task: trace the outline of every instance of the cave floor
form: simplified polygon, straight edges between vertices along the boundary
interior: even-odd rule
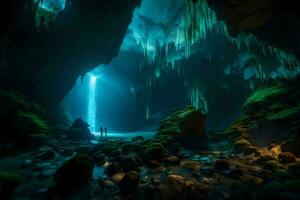
[[[246,155],[242,154],[233,154],[229,148],[230,144],[225,141],[220,141],[217,143],[210,142],[208,150],[202,151],[191,151],[184,149],[159,161],[157,166],[151,167],[145,164],[141,164],[137,169],[140,178],[135,195],[126,197],[130,199],[246,199],[300,199],[299,186],[292,184],[299,184],[299,179],[287,171],[292,163],[284,164],[277,166],[270,166],[267,168],[257,161],[265,162],[264,157],[276,157],[279,151],[275,145],[272,149],[262,148],[256,148],[259,153]],[[93,154],[99,146],[103,145],[126,144],[137,143],[137,141],[124,141],[109,137],[98,142],[68,141],[62,138],[49,140],[47,144],[34,150],[29,150],[22,153],[1,158],[0,161],[0,169],[5,170],[19,174],[23,177],[22,185],[17,189],[14,199],[48,199],[49,194],[48,189],[52,187],[55,183],[53,176],[57,168],[62,165],[64,161],[77,153]],[[101,165],[95,165],[92,179],[87,186],[78,191],[74,195],[63,199],[124,199],[119,192],[119,183],[125,174],[122,170],[115,171],[113,175],[107,176],[104,172],[111,162],[119,162],[115,155],[107,156],[106,161]],[[286,188],[277,185],[282,183],[286,183]],[[300,160],[297,158],[296,162],[299,165]],[[119,157],[128,155],[118,155]]]

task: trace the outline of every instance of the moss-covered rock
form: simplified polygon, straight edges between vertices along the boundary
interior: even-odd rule
[[[160,160],[164,158],[166,154],[166,150],[164,146],[160,143],[158,143],[154,141],[154,142],[147,144],[144,148],[139,154],[141,158],[145,161],[154,160]]]
[[[265,161],[264,167],[263,165],[264,169],[268,169],[274,171],[282,169],[284,169],[284,166],[279,163],[278,161],[274,160],[270,160],[266,162]]]
[[[172,143],[180,143],[186,147],[191,148],[206,148],[206,141],[207,139],[205,133],[206,122],[206,118],[204,114],[201,110],[196,110],[193,106],[188,106],[183,109],[174,112],[168,116],[166,118],[162,119],[160,127],[157,132],[155,139],[159,142],[167,146]]]
[[[234,149],[235,151],[241,153],[239,152],[243,152],[252,145],[251,142],[247,141],[249,140],[244,139],[240,139],[235,142],[234,143]]]
[[[9,200],[13,198],[13,194],[16,189],[18,188],[22,181],[22,180],[21,176],[17,175],[18,174],[10,173],[5,171],[1,171],[0,169],[0,199],[7,200]]]
[[[77,154],[68,160],[64,162],[64,164],[60,167],[59,167],[55,173],[54,177],[57,185],[57,192],[60,194],[64,195],[68,195],[80,188],[84,186],[88,183],[92,176],[93,168],[94,165],[92,160],[88,155],[82,154]]]

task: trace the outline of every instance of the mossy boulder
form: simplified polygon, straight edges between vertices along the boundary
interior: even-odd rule
[[[59,167],[55,173],[54,178],[56,182],[57,190],[58,193],[63,195],[67,195],[86,185],[90,180],[92,176],[93,168],[94,165],[92,160],[88,155],[84,154],[77,154],[68,160],[64,162],[64,164],[60,167]]]
[[[159,160],[163,159],[166,155],[166,150],[164,146],[160,143],[158,143],[154,141],[154,142],[147,144],[144,148],[139,154],[141,158],[145,161],[154,160]]]
[[[206,121],[206,117],[204,113],[200,110],[196,110],[193,106],[188,106],[180,110],[175,111],[168,116],[162,119],[160,127],[157,132],[155,139],[161,143],[167,146],[168,144],[175,143],[179,143],[183,145],[188,148],[206,148],[206,142],[207,138],[205,133]]]
[[[244,139],[240,139],[235,142],[234,143],[234,150],[239,153],[243,152],[252,145],[251,142],[247,141],[249,140]]]
[[[284,166],[279,163],[278,161],[274,160],[270,160],[266,162],[265,161],[264,167],[263,165],[264,169],[268,169],[274,171],[282,169],[284,169]]]
[[[16,174],[0,170],[0,199],[6,200],[13,199],[13,194],[15,190],[19,187],[22,181],[22,177]]]

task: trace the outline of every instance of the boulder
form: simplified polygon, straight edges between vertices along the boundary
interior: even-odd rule
[[[155,160],[160,160],[164,158],[166,154],[166,151],[163,145],[159,143],[153,142],[145,146],[143,150],[140,152],[140,156],[144,161]]]
[[[127,173],[119,183],[120,193],[122,196],[126,196],[126,197],[134,195],[138,187],[139,183],[139,173],[135,171],[130,171],[132,172]]]
[[[291,163],[295,163],[296,162],[296,158],[295,155],[289,152],[283,152],[285,153],[280,153],[278,156],[279,162],[283,164]]]
[[[196,149],[206,149],[207,143],[207,137],[205,133],[206,121],[206,117],[201,110],[196,110],[193,106],[188,106],[183,109],[176,111],[162,120],[161,124],[156,136],[156,139],[163,140],[162,144],[167,144],[166,146],[172,143],[179,143],[187,148]],[[165,136],[164,138],[161,136]]]
[[[154,160],[149,160],[146,164],[147,167],[151,169],[155,169],[159,167],[160,165],[160,163],[158,161]]]
[[[273,156],[269,155],[264,155],[260,156],[257,160],[256,158],[255,163],[259,165],[263,165],[268,161],[275,160],[275,158]]]
[[[139,166],[138,162],[135,160],[137,159],[131,156],[128,156],[124,158],[120,161],[120,166],[123,170],[126,173],[130,171],[137,170],[137,169]]]
[[[222,170],[220,171],[229,170],[229,165],[227,161],[225,160],[216,160],[215,165],[214,163],[214,168],[217,170]]]
[[[94,137],[91,132],[89,128],[89,127],[88,123],[85,122],[81,119],[76,119],[72,125],[67,131],[66,134],[69,139],[80,140],[89,140],[93,138]]]
[[[54,178],[56,182],[56,188],[58,193],[62,195],[68,195],[75,191],[84,186],[88,183],[92,176],[93,168],[94,165],[92,160],[88,155],[82,154],[78,154],[64,162],[62,166],[58,168],[54,175]]]

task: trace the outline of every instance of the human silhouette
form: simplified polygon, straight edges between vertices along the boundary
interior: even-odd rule
[[[103,136],[103,127],[101,125],[100,129],[101,139]]]
[[[105,127],[104,130],[105,135],[107,138],[107,127]]]

